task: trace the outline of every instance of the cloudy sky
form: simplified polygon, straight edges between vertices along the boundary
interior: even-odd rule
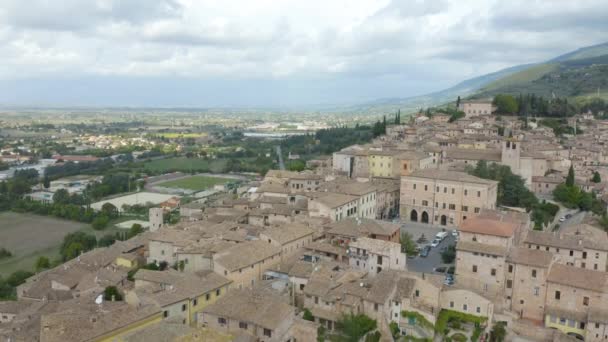
[[[0,104],[18,105],[155,106],[293,106],[334,103],[355,103],[379,98],[412,96],[443,89],[465,79],[514,65],[544,60],[580,47],[608,41],[608,7],[605,0],[434,0],[430,1],[396,0],[0,0]]]

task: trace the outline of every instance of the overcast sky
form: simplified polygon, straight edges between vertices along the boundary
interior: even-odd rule
[[[307,104],[360,102],[379,98],[412,96],[443,89],[468,78],[518,64],[541,61],[580,47],[608,41],[608,6],[605,0],[469,0],[398,1],[382,0],[22,0],[0,0],[0,103],[24,105],[152,106],[295,106]]]

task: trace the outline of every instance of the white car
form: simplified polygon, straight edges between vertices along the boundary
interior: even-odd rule
[[[565,217],[561,217],[559,220],[559,222],[563,222],[567,219]]]
[[[435,239],[431,242],[430,246],[433,247],[433,248],[438,246],[441,242],[441,240]]]
[[[458,230],[452,230],[451,234],[453,237],[457,237],[459,234]]]

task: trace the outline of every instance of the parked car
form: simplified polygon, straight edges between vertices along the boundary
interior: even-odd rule
[[[559,222],[563,222],[567,219],[564,217],[560,217],[559,220]]]
[[[450,286],[454,284],[455,283],[454,278],[451,274],[446,274],[445,281],[444,279],[444,284]]]
[[[441,242],[441,240],[437,239],[435,239],[432,241],[430,246],[433,247],[433,248],[438,246]]]
[[[572,216],[572,214],[566,214],[565,217],[566,219],[570,219]]]
[[[451,235],[455,237],[457,237],[459,234],[458,230],[454,229],[453,231],[452,229]]]
[[[435,239],[437,239],[441,241],[447,237],[448,235],[448,233],[444,231],[437,233],[435,237]]]
[[[426,257],[428,256],[431,249],[431,246],[428,246],[428,245],[424,247],[420,253],[421,258],[422,257]]]

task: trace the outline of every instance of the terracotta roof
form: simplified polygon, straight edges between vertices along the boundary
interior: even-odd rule
[[[544,267],[548,267],[551,263],[553,257],[552,253],[540,250],[533,249],[521,247],[514,247],[509,250],[507,257],[507,261],[513,263],[517,264],[521,264],[531,266]]]
[[[585,269],[578,267],[559,264],[554,264],[551,268],[547,280],[549,282],[579,288],[600,292],[605,291],[608,287],[608,273],[604,272]]]
[[[471,217],[461,223],[459,230],[463,232],[478,234],[490,235],[504,237],[512,237],[517,229],[518,229],[518,225],[510,222],[506,222],[497,220],[477,217]]]
[[[238,244],[225,250],[220,253],[214,255],[214,262],[221,265],[229,271],[233,271],[252,265],[261,261],[280,254],[280,248],[271,245],[263,241],[258,240],[256,241],[250,241]]]
[[[295,315],[295,308],[286,303],[283,298],[257,290],[235,290],[231,291],[229,295],[221,297],[217,302],[206,307],[203,311],[203,315],[212,314],[212,315],[251,323],[269,329],[273,330],[277,328],[289,317]]]
[[[417,170],[413,172],[408,176],[404,176],[403,178],[425,178],[437,180],[454,181],[456,182],[473,183],[494,186],[499,183],[496,181],[483,179],[478,177],[473,176],[463,172],[448,171],[444,170],[430,169],[425,169],[423,170]]]
[[[459,241],[456,246],[456,249],[471,252],[481,253],[500,256],[506,256],[507,252],[506,248],[500,246],[483,244],[482,243],[466,241]]]
[[[342,236],[354,237],[354,238],[372,235],[372,234],[377,235],[390,236],[400,230],[400,225],[389,222],[364,218],[349,218],[330,224],[330,230],[326,233]]]

